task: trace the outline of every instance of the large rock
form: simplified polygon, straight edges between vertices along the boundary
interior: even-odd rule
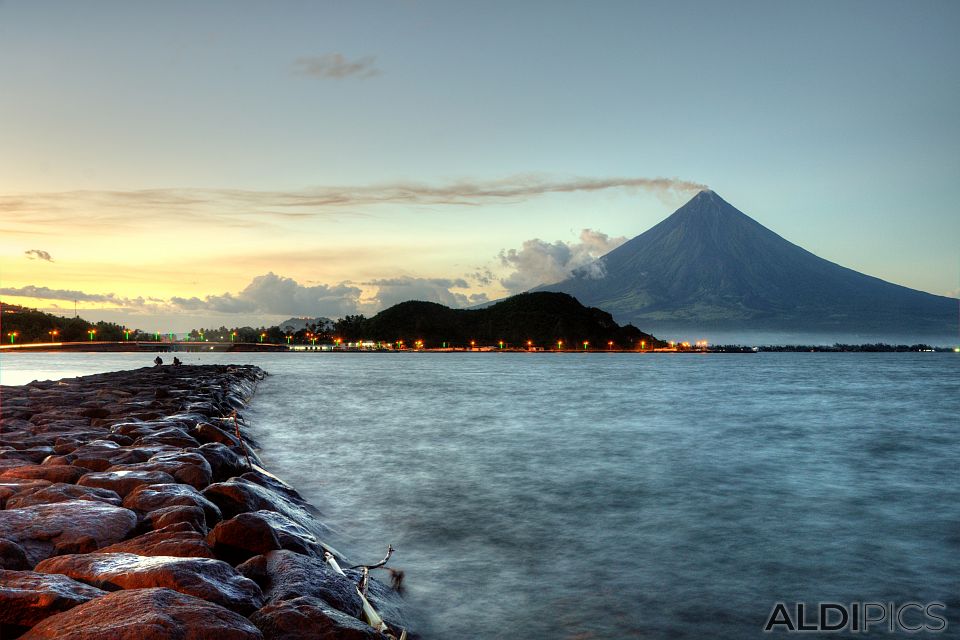
[[[144,517],[143,524],[148,528],[154,530],[160,529],[170,525],[183,523],[187,524],[199,533],[206,534],[208,530],[205,513],[201,508],[193,506],[169,506],[148,512]]]
[[[263,640],[261,632],[243,617],[220,606],[163,587],[120,591],[106,595],[44,620],[26,633],[20,640]]]
[[[0,478],[42,479],[54,483],[76,483],[86,471],[80,468],[71,466],[54,466],[35,464],[37,465],[28,465],[7,469],[0,474]]]
[[[278,512],[308,530],[317,537],[329,534],[329,529],[314,517],[315,509],[303,502],[290,498],[247,478],[245,473],[245,477],[233,478],[225,482],[212,484],[203,491],[203,495],[219,507],[225,518],[231,518],[241,513],[263,510]]]
[[[141,485],[170,484],[175,482],[174,478],[167,473],[161,471],[131,470],[95,472],[84,474],[77,483],[83,486],[89,486],[113,490],[123,498]]]
[[[190,523],[176,523],[109,546],[99,550],[95,553],[131,553],[143,556],[164,556],[210,558],[216,557],[202,534],[196,531]]]
[[[285,550],[277,550],[251,559],[237,567],[238,571],[259,584],[266,598],[270,602],[294,599],[300,596],[310,596],[322,599],[332,607],[354,617],[359,616],[362,610],[362,603],[356,588],[357,583],[336,572],[323,560],[306,556]]]
[[[249,617],[251,622],[261,630],[267,640],[300,640],[307,638],[314,640],[388,640],[389,636],[379,632],[363,621],[338,611],[319,599],[306,596],[288,600],[272,602]]]
[[[38,573],[30,571],[14,571],[0,570],[0,624],[30,627],[50,616],[64,611],[98,597],[106,595],[105,591],[71,579],[63,575]]]
[[[8,478],[6,479],[0,479],[0,508],[5,508],[6,501],[11,497],[28,489],[42,488],[54,484],[46,480]]]
[[[323,549],[313,534],[295,522],[277,512],[261,510],[256,512],[242,513],[229,520],[217,524],[207,537],[207,541],[217,556],[233,564],[237,564],[257,555],[264,554],[274,550],[285,549],[306,555],[322,555]]]
[[[197,453],[182,451],[160,453],[141,463],[111,466],[107,471],[158,471],[168,473],[177,482],[187,484],[199,490],[203,489],[210,484],[212,477],[211,467],[204,457]]]
[[[58,483],[49,486],[35,487],[19,492],[7,500],[6,509],[20,508],[40,504],[47,504],[72,500],[93,500],[121,507],[122,501],[118,494],[111,490],[70,484]]]
[[[124,506],[145,513],[172,506],[190,506],[197,507],[203,510],[207,526],[211,527],[221,520],[222,516],[219,508],[190,485],[174,484],[157,484],[140,486],[129,493],[124,500]]]
[[[204,558],[184,558],[168,556],[142,556],[130,553],[89,553],[60,556],[47,559],[36,566],[35,571],[47,573],[60,573],[95,586],[111,589],[136,589],[156,587],[164,587],[201,598],[247,615],[264,604],[262,593],[257,584],[241,575],[230,565],[219,560]]]
[[[0,511],[0,537],[14,542],[23,548],[30,566],[59,552],[68,552],[73,549],[98,548],[121,541],[137,525],[137,517],[133,511],[100,502],[87,500],[73,500],[62,502]]]
[[[0,538],[0,569],[15,570],[22,570],[30,568],[24,549],[18,544],[4,538]]]
[[[217,443],[207,443],[196,449],[187,450],[198,453],[207,460],[211,467],[214,481],[221,482],[235,476],[239,476],[249,470],[243,457],[223,444]]]

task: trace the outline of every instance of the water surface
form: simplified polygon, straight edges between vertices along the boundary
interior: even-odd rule
[[[407,595],[424,635],[431,638],[757,638],[775,601],[946,601],[955,631],[960,579],[960,358],[954,354],[822,354],[688,355],[578,354],[185,354],[184,362],[251,362],[271,371],[246,415],[267,464],[320,508],[338,533],[332,543],[359,561],[377,561],[389,542],[398,549],[393,564],[406,571]],[[153,357],[142,354],[4,354],[0,367],[3,384],[24,382],[23,377],[55,377],[145,365]]]

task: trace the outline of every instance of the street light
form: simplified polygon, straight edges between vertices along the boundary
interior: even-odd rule
[[[129,340],[129,336],[130,332],[129,330],[125,328],[123,332],[124,334],[124,340]]]
[[[89,329],[88,332],[89,340],[92,342],[96,333],[96,329]]]
[[[51,335],[51,341],[56,341],[57,336],[59,333],[59,331],[55,329],[47,332]]]
[[[236,337],[237,337],[237,332],[233,331],[235,332],[231,332],[231,342],[234,342]]]
[[[563,345],[563,341],[562,340],[558,340],[557,345],[558,350],[562,350]]]
[[[10,339],[11,344],[15,343],[16,335],[17,337],[17,333],[18,332],[14,331],[13,332],[9,332],[8,335]]]
[[[260,342],[263,343],[265,336],[266,338],[266,333],[261,333],[260,336]]]
[[[587,350],[589,343],[588,341],[584,341],[583,344],[583,349],[586,350]]]

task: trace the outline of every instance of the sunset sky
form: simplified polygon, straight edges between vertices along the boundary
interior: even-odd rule
[[[556,279],[659,222],[705,185],[770,229],[824,258],[889,281],[943,295],[960,295],[960,117],[960,37],[960,2],[386,2],[316,3],[298,2],[6,2],[0,11],[0,300],[72,314],[75,299],[83,317],[117,321],[148,330],[183,330],[202,325],[262,324],[295,315],[363,314],[412,297],[465,307]]]

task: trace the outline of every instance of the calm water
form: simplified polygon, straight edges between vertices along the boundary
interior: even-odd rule
[[[379,560],[388,542],[398,549],[392,564],[406,571],[407,594],[426,638],[756,638],[775,601],[946,601],[953,636],[960,626],[960,355],[900,354],[617,355],[592,354],[180,354],[186,362],[252,362],[271,372],[246,415],[269,467],[300,489],[340,533],[331,543],[360,561]],[[4,354],[0,366],[3,384],[140,366],[153,358],[142,354]]]

